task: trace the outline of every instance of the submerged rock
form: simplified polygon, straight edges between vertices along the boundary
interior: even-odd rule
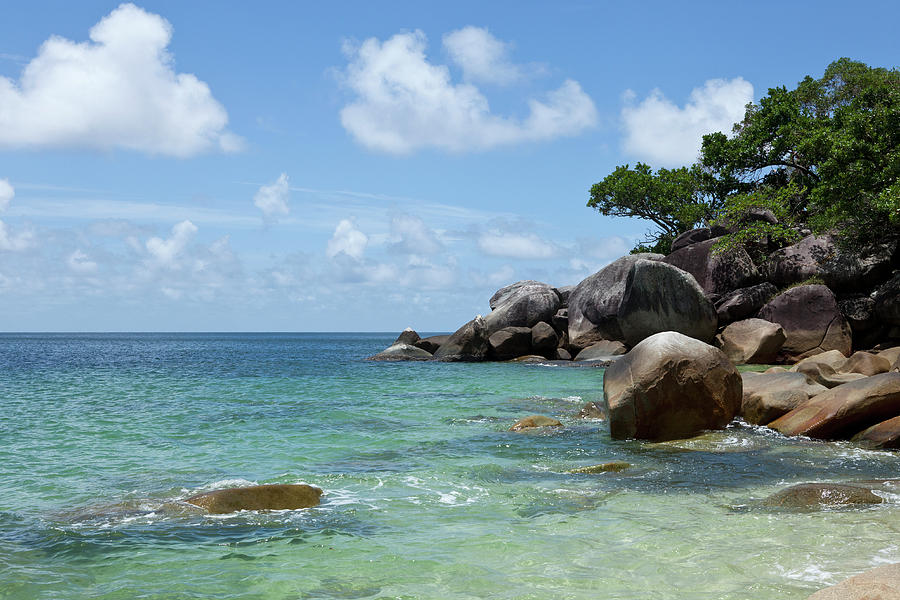
[[[185,502],[205,509],[212,514],[223,514],[245,510],[293,510],[313,507],[318,505],[323,491],[319,488],[303,484],[275,484],[223,489],[197,495],[187,498]]]
[[[612,461],[603,464],[581,467],[569,470],[567,473],[572,474],[592,474],[610,472],[620,472],[631,467],[631,464],[623,461]]]
[[[519,420],[510,427],[508,431],[515,432],[519,432],[531,429],[546,428],[548,427],[553,428],[563,427],[562,423],[556,419],[541,415],[532,415]]]
[[[596,402],[587,402],[580,410],[577,416],[578,418],[587,419],[591,419],[606,420],[606,413],[602,403]]]
[[[807,600],[890,600],[900,598],[900,563],[877,567],[812,594]]]
[[[763,501],[764,505],[770,507],[798,509],[817,509],[823,507],[835,507],[851,505],[866,505],[883,503],[884,499],[872,492],[872,490],[862,485],[833,483],[804,483],[795,485],[775,493]]]
[[[734,366],[721,351],[714,347],[679,333],[670,331],[656,334],[639,343],[627,354],[607,368],[603,380],[604,402],[610,424],[610,432],[613,439],[635,438],[660,441],[690,437],[708,429],[719,429],[728,424],[739,412],[741,405],[741,378]]]

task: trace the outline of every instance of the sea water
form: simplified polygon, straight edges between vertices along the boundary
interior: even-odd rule
[[[576,418],[581,405],[602,399],[603,369],[513,364],[374,363],[363,360],[392,342],[393,334],[11,334],[0,336],[0,599],[334,598],[699,599],[798,598],[872,566],[900,560],[900,500],[851,510],[771,511],[760,500],[796,482],[899,477],[897,453],[862,450],[851,444],[785,438],[768,430],[736,423],[724,431],[681,442],[612,441],[604,422]],[[179,510],[181,500],[203,491],[252,483],[311,483],[324,489],[322,504],[314,509],[207,516]],[[557,417],[566,427],[533,433],[508,433],[516,419],[533,413]],[[569,474],[571,469],[617,460],[633,465],[619,473]]]

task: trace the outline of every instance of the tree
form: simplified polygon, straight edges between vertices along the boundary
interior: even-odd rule
[[[702,170],[699,166],[670,169],[661,168],[655,174],[650,166],[638,162],[633,169],[626,165],[618,167],[602,181],[592,186],[588,206],[597,209],[601,214],[618,217],[636,217],[652,221],[657,228],[648,232],[645,242],[635,249],[666,253],[677,235],[710,218],[719,209],[714,197],[707,193]]]
[[[723,220],[739,226],[736,232],[722,241],[724,246],[766,236],[790,240],[802,224],[816,231],[836,233],[841,243],[852,248],[883,241],[900,241],[900,71],[873,67],[843,57],[829,65],[821,78],[805,77],[793,91],[783,87],[771,88],[758,104],[748,104],[743,120],[735,125],[730,136],[720,131],[704,136],[700,160],[691,167],[653,172],[650,166],[639,163],[633,171],[626,164],[592,187],[589,204],[605,215],[638,217],[650,220],[658,227],[649,238],[662,250],[666,241],[699,223]],[[740,228],[741,215],[759,208],[772,210],[779,218],[779,225]]]

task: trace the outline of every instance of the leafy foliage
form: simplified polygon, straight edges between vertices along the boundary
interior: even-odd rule
[[[650,240],[671,238],[699,223],[720,220],[740,226],[723,245],[742,244],[767,237],[783,243],[790,242],[801,224],[818,231],[835,231],[844,245],[859,247],[877,240],[900,239],[900,71],[871,67],[844,57],[829,65],[821,78],[806,77],[795,89],[772,88],[758,104],[749,104],[743,120],[736,124],[730,137],[720,131],[704,136],[700,161],[690,167],[655,172],[640,162],[634,170],[622,166],[591,189],[590,205],[611,216],[634,216],[651,220],[658,228]],[[740,220],[751,209],[770,209],[778,218],[779,224]]]

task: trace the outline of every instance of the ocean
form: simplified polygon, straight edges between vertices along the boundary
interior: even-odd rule
[[[0,592],[1,599],[296,599],[300,598],[517,599],[797,599],[875,565],[900,561],[900,498],[865,508],[803,512],[767,509],[760,500],[798,482],[900,477],[898,453],[788,437],[742,423],[691,440],[662,443],[611,440],[604,422],[576,418],[584,403],[602,400],[603,369],[511,364],[374,363],[363,360],[387,346],[397,334],[241,334],[5,334],[0,337]],[[250,484],[307,482],[324,489],[322,505],[313,509],[206,516],[179,511],[181,499],[202,491]],[[533,413],[559,418],[565,428],[534,433],[508,433],[515,420]],[[617,460],[632,466],[619,473],[572,474],[571,469]]]

